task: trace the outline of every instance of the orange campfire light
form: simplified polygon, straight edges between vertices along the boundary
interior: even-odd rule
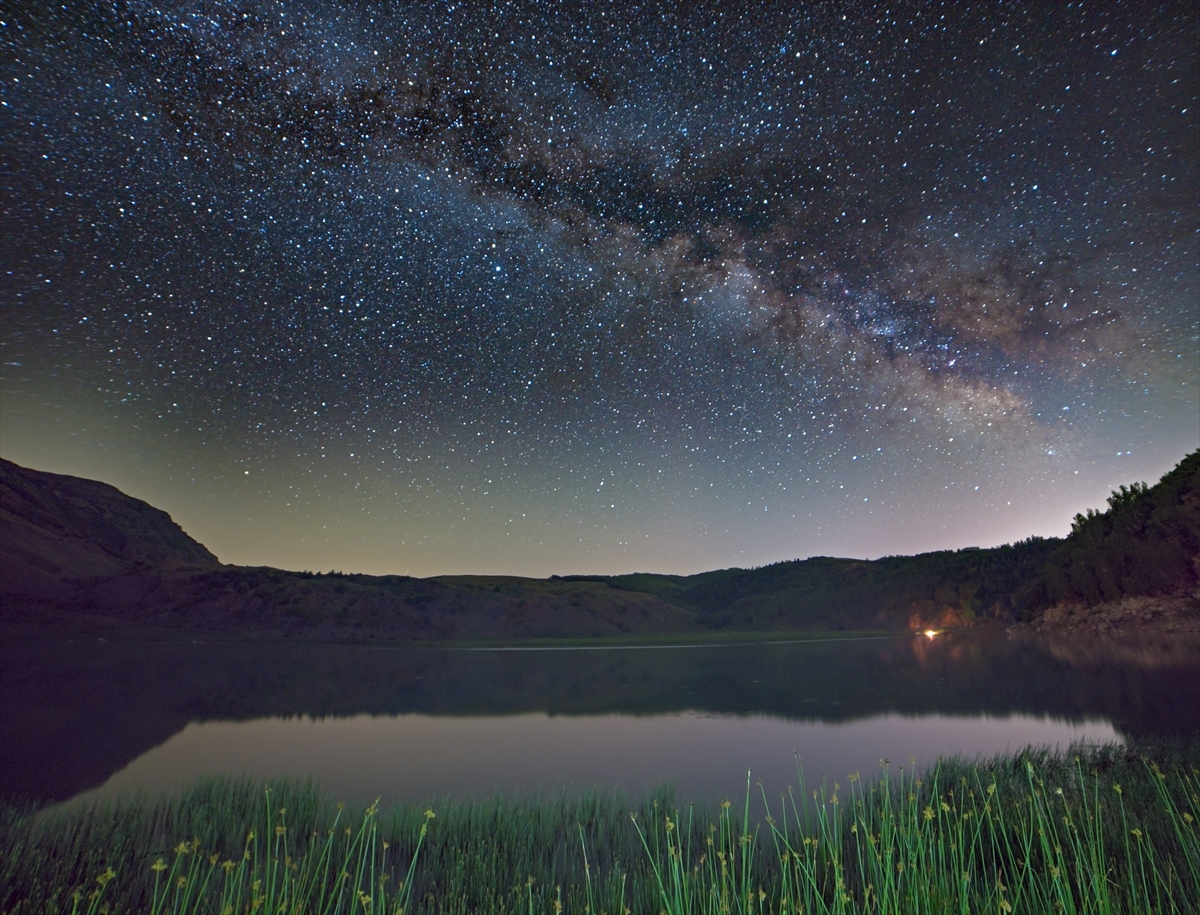
[[[939,634],[940,630],[930,629],[926,629],[923,634],[928,638],[932,640],[935,636]]]

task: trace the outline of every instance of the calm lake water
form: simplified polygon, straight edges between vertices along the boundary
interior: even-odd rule
[[[878,772],[885,757],[893,769],[956,753],[985,756],[1030,745],[1191,738],[1200,733],[1200,642],[1165,638],[1100,642],[1007,637],[999,628],[937,636],[747,645],[545,650],[491,650],[264,643],[6,642],[0,649],[0,795],[54,801],[173,787],[200,775],[227,774],[312,776],[342,798],[416,800],[595,786],[637,791],[672,782],[680,798],[715,801],[744,792],[747,769],[773,793],[795,784],[797,756],[810,783]]]

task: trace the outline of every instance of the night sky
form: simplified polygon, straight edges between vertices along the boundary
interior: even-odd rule
[[[1137,3],[699,4],[692,14],[634,4],[333,4],[214,2],[5,3],[0,18],[2,454],[25,465],[105,480],[164,509],[226,562],[371,572],[687,572],[815,555],[874,556],[1065,534],[1074,512],[1100,505],[1117,484],[1157,478],[1200,443],[1200,237],[1198,233],[1200,5]]]

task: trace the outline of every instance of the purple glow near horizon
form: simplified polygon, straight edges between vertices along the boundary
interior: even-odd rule
[[[1065,533],[1072,517],[1124,482],[1153,481],[1200,443],[1197,212],[1200,10],[1194,3],[1068,5],[910,4],[714,4],[687,15],[659,5],[510,5],[494,14],[427,4],[341,9],[310,2],[177,2],[18,9],[0,25],[0,148],[3,152],[2,409],[4,457],[42,469],[102,479],[163,508],[226,562],[383,573],[688,572],[814,555],[880,556]]]

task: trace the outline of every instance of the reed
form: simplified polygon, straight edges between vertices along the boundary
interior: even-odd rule
[[[155,799],[139,796],[127,802],[87,804],[73,809],[45,812],[5,808],[0,816],[2,908],[4,912],[89,913],[129,912],[172,913],[309,912],[315,913],[407,911],[412,893],[412,878],[433,812],[426,810],[408,850],[394,853],[380,834],[376,803],[355,816],[347,816],[339,803],[328,817],[323,800],[313,785],[276,782],[262,789],[248,781],[202,780],[173,798]]]
[[[772,798],[748,781],[738,803],[680,807],[665,788],[635,801],[617,794],[559,794],[390,807],[337,804],[310,782],[208,779],[169,797],[144,796],[44,810],[0,808],[0,912],[31,912],[247,912],[374,913],[561,912],[616,913],[1185,912],[1200,910],[1200,751],[1141,755],[1119,748],[1075,748],[1064,754],[1033,750],[989,760],[949,759],[923,770],[885,767],[879,778],[850,777],[807,788],[800,771],[798,785]]]

